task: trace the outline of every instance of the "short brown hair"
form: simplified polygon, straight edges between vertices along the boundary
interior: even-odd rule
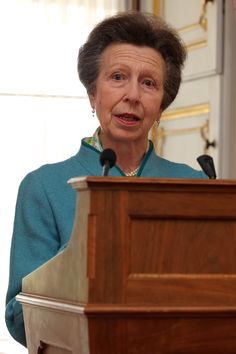
[[[101,56],[105,48],[114,43],[125,43],[140,46],[147,46],[152,48],[162,55],[165,62],[166,68],[164,87],[164,95],[161,107],[163,110],[167,108],[175,98],[178,92],[181,81],[182,68],[186,57],[186,50],[177,32],[164,22],[161,18],[148,13],[128,11],[119,13],[102,21],[95,26],[84,45],[80,48],[78,58],[78,73],[81,81],[87,90],[88,94],[94,94],[96,87],[96,82],[99,72]]]

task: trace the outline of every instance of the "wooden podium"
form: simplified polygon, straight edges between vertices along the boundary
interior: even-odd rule
[[[99,177],[75,178],[71,183],[78,194],[74,227],[69,245],[65,250],[23,279],[23,291],[16,297],[23,305],[28,347],[30,354],[177,354],[236,354],[236,181],[221,181]]]

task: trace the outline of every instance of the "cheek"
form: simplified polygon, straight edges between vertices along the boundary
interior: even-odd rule
[[[109,99],[102,97],[97,97],[96,105],[96,109],[97,115],[100,121],[104,123],[105,122],[109,121],[110,117],[110,111],[111,111]]]
[[[155,102],[151,102],[147,105],[146,106],[146,110],[145,108],[146,114],[148,114],[150,117],[155,116],[159,113],[160,109],[160,103],[159,105],[158,101],[153,101]]]
[[[106,93],[108,94],[103,94],[97,101],[97,105],[102,112],[106,113],[112,112],[112,111],[116,105],[120,103],[120,99],[118,99],[116,95],[110,92]]]
[[[103,102],[102,97],[98,96],[96,98],[95,104],[95,108],[98,113],[99,110],[100,112],[103,106],[104,106]]]

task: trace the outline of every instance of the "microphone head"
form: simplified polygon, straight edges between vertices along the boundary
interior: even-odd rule
[[[199,164],[203,170],[210,179],[215,179],[216,177],[216,173],[214,165],[214,162],[212,157],[208,155],[202,155],[198,157],[197,160]]]
[[[114,151],[112,149],[108,148],[104,150],[103,150],[100,155],[100,162],[103,167],[107,162],[109,164],[109,168],[111,168],[115,165],[116,161],[116,155]]]

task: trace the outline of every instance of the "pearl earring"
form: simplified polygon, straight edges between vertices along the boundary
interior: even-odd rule
[[[94,119],[95,112],[95,108],[92,108],[92,116]]]

